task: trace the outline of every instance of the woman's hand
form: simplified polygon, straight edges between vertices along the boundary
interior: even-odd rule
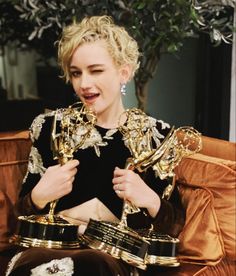
[[[62,165],[57,165],[49,167],[48,168],[38,183],[33,189],[31,193],[31,198],[36,207],[40,209],[45,208],[46,204],[57,199],[58,199],[71,192],[74,179],[77,172],[77,168],[76,168],[79,164],[79,160],[69,160],[66,164]]]
[[[159,210],[160,206],[160,199],[158,195],[143,181],[139,175],[132,171],[127,169],[120,169],[116,167],[114,171],[114,177],[112,181],[113,183],[113,188],[119,197],[129,201],[133,204],[138,207],[146,208],[151,216],[154,217],[156,216]]]

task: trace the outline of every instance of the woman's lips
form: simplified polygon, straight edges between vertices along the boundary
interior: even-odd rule
[[[88,103],[92,103],[99,97],[99,93],[90,93],[92,94],[87,94],[83,95],[84,100]]]

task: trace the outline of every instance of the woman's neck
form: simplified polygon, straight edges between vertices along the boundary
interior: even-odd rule
[[[97,119],[97,125],[103,128],[110,129],[117,128],[119,124],[123,124],[124,123],[126,119],[125,116],[121,116],[122,113],[124,113],[125,109],[123,106],[120,106],[120,107],[111,111],[105,111],[101,114],[98,114]]]

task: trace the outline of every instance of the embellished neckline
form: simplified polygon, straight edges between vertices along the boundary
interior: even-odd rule
[[[107,128],[97,125],[95,125],[96,128],[101,130],[105,132],[106,131],[114,130],[118,130],[118,127],[114,128]]]
[[[94,125],[94,127],[98,132],[101,135],[102,139],[109,140],[113,139],[113,135],[119,131],[119,129],[117,128],[106,128],[96,125]]]

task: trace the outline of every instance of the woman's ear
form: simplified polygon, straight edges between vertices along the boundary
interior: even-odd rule
[[[128,64],[124,64],[126,65],[122,65],[120,68],[121,83],[127,83],[132,77],[132,66]]]

